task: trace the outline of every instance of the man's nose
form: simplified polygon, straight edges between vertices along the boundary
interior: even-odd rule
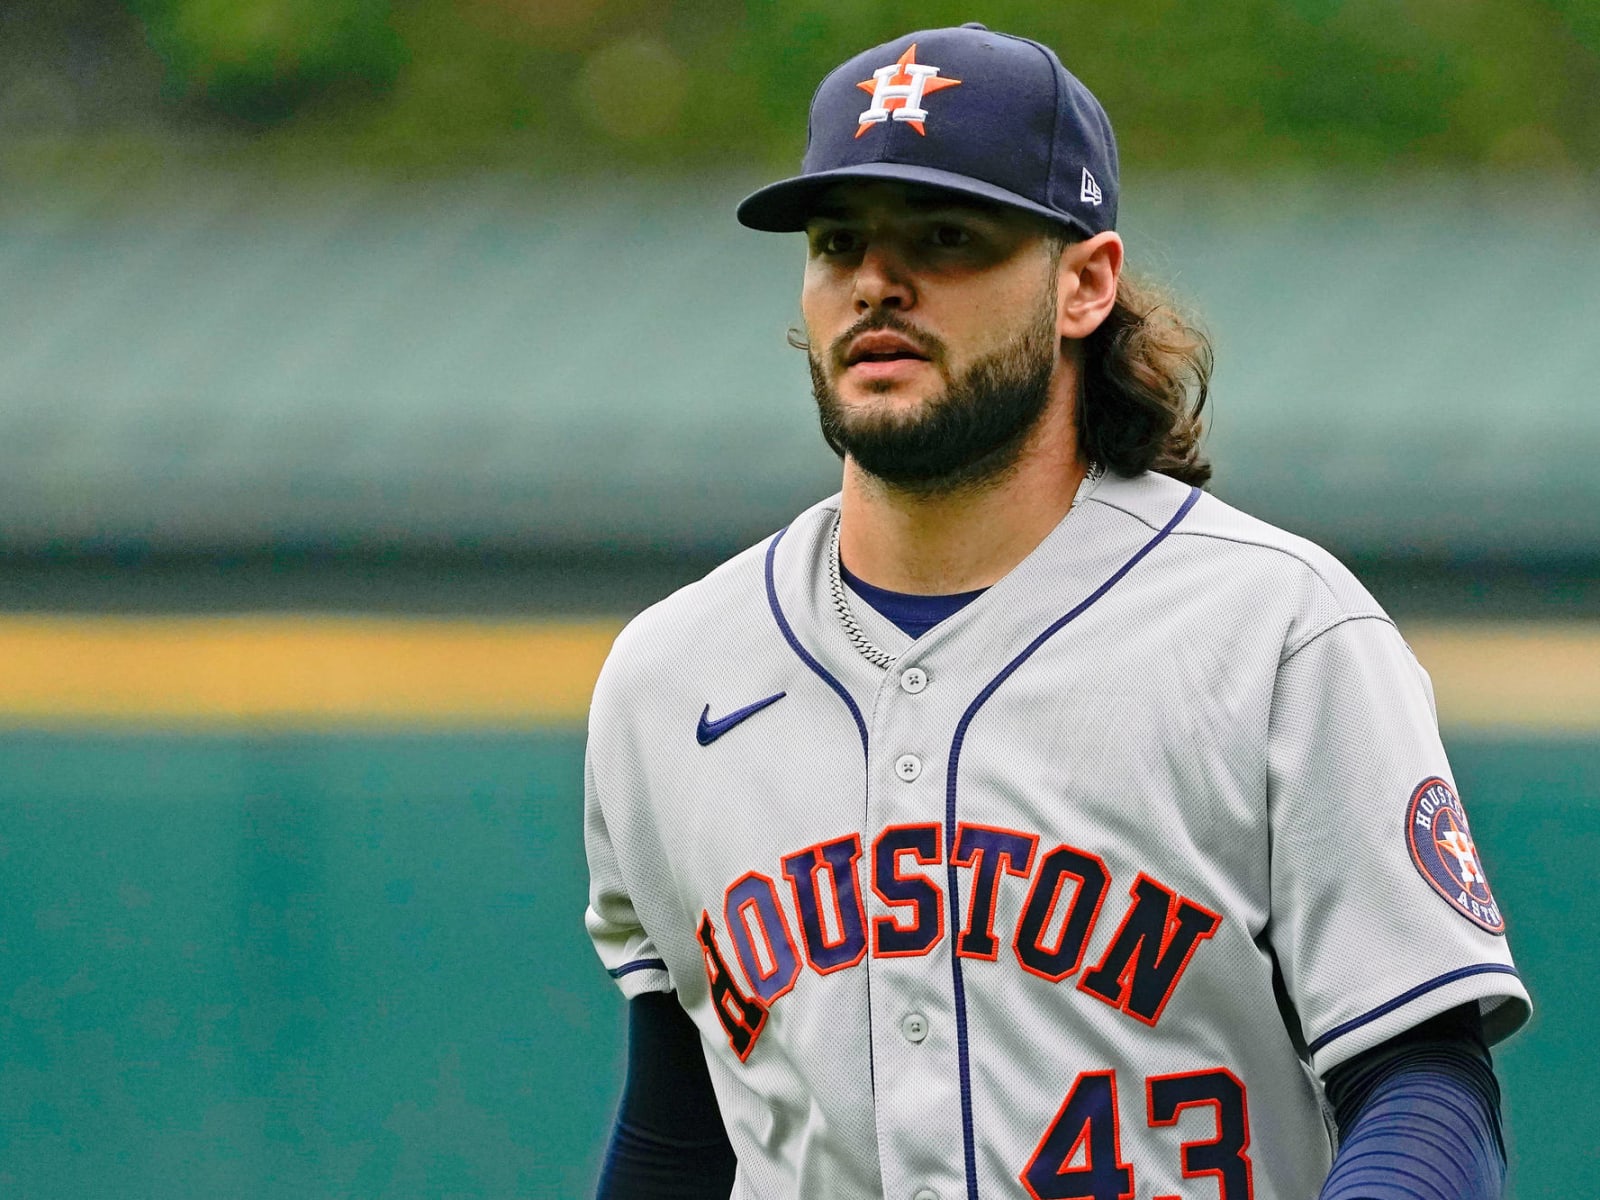
[[[903,261],[891,248],[880,243],[869,244],[863,252],[855,274],[854,303],[856,311],[862,314],[879,309],[905,310],[915,306],[916,294]]]

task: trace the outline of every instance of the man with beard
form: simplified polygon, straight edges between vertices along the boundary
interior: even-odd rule
[[[1499,1196],[1504,1174],[1496,1085],[1487,1047],[1525,1021],[1529,1009],[1438,738],[1427,679],[1378,605],[1330,555],[1206,496],[1199,419],[1211,366],[1204,338],[1122,272],[1116,145],[1100,104],[1046,47],[974,26],[913,33],[849,60],[818,87],[803,173],[748,196],[738,214],[753,229],[805,232],[804,337],[824,436],[843,461],[842,489],[783,530],[637,618],[617,641],[593,698],[586,782],[591,938],[630,1003],[629,1076],[600,1189],[601,1197],[1033,1198],[1277,1200]]]

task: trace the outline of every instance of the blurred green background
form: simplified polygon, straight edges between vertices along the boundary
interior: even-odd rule
[[[0,717],[0,1193],[22,1197],[577,1197],[588,1193],[620,1080],[622,1006],[582,936],[581,706],[539,692],[582,682],[594,637],[835,488],[837,466],[816,435],[803,364],[783,339],[796,314],[798,243],[742,231],[730,216],[739,195],[797,162],[814,83],[843,57],[909,28],[974,20],[1048,41],[1103,100],[1120,135],[1129,259],[1198,307],[1219,349],[1211,440],[1220,496],[1330,546],[1419,639],[1448,630],[1462,664],[1433,663],[1448,747],[1538,1012],[1500,1055],[1516,1198],[1591,1195],[1600,1157],[1600,1092],[1587,1020],[1600,934],[1583,867],[1600,853],[1600,3],[1595,0],[1133,0],[1115,5],[551,0],[10,0],[0,13]],[[308,688],[360,682],[362,629],[408,629],[419,700],[400,720],[359,690],[320,712],[271,709],[257,650],[209,653],[265,619],[349,637],[349,659],[292,661]],[[474,682],[423,653],[448,629],[531,630],[578,646],[558,679],[530,670],[526,710],[453,708]],[[238,704],[202,703],[220,675]]]
[[[1268,166],[1380,170],[1427,165],[1587,173],[1600,161],[1600,12],[1590,0],[1238,0],[1200,6],[1138,0],[1113,6],[1078,0],[1043,5],[1012,0],[904,5],[854,0],[247,0],[131,0],[123,6],[90,0],[12,0],[6,16],[8,77],[25,79],[22,113],[59,137],[94,125],[112,141],[139,125],[152,141],[204,132],[212,144],[259,134],[247,152],[289,155],[302,162],[456,170],[489,163],[534,167],[722,169],[734,161],[762,170],[787,166],[802,146],[804,107],[818,78],[850,53],[907,31],[974,19],[1052,44],[1100,97],[1116,121],[1128,164],[1230,171]],[[148,123],[131,107],[173,114]]]

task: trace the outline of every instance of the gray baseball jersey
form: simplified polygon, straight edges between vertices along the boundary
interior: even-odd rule
[[[1102,479],[1028,558],[968,606],[913,642],[859,601],[852,608],[869,639],[899,656],[887,670],[866,661],[846,635],[830,594],[828,556],[837,498],[638,617],[618,639],[593,696],[587,774],[588,932],[624,995],[672,989],[698,1027],[738,1168],[734,1197],[910,1200],[1047,1197],[1304,1200],[1315,1195],[1332,1156],[1317,1074],[1437,1013],[1476,1000],[1492,1041],[1522,1024],[1530,1010],[1438,736],[1429,682],[1392,623],[1354,578],[1324,551],[1160,475]]]

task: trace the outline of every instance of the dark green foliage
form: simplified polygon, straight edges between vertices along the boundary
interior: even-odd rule
[[[276,123],[303,109],[310,102],[329,95],[371,94],[392,84],[403,62],[404,46],[391,25],[389,0],[132,0],[146,25],[150,40],[167,65],[175,90],[222,115],[252,124]]]
[[[1600,166],[1600,0],[1226,0],[1205,4],[1158,0],[1032,2],[928,0],[914,14],[890,0],[165,0],[129,0],[166,64],[174,91],[225,117],[281,127],[288,143],[311,154],[415,166],[482,161],[572,168],[652,165],[693,169],[739,162],[757,171],[793,163],[804,141],[806,104],[820,76],[848,55],[916,25],[932,26],[972,19],[1047,42],[1102,97],[1118,128],[1127,164],[1235,171],[1240,168],[1485,166],[1583,172]]]

